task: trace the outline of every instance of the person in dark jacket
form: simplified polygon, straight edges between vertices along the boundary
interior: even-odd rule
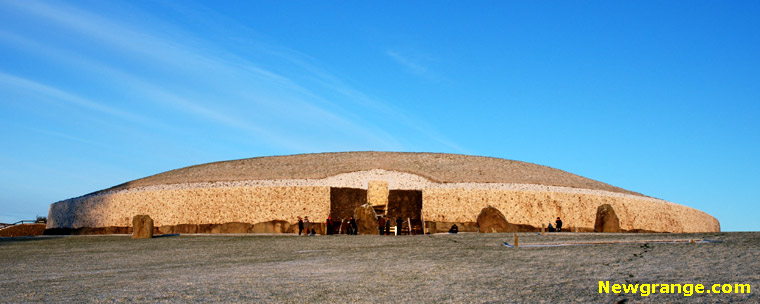
[[[559,216],[558,218],[557,216],[556,223],[556,230],[557,232],[561,232],[562,225],[562,221]]]
[[[357,235],[358,233],[358,229],[356,221],[353,216],[351,216],[349,222],[349,228],[351,233],[349,234]]]
[[[302,219],[299,215],[298,218],[298,235],[300,236],[304,228],[304,224]]]
[[[390,218],[386,218],[385,225],[385,235],[390,235],[390,228],[391,222]]]
[[[449,231],[450,234],[457,234],[458,232],[458,227],[455,223],[454,226],[453,224]]]
[[[326,234],[328,235],[332,235],[334,232],[333,222],[330,215],[329,217],[328,215],[328,219],[326,221]]]
[[[382,235],[384,234],[384,229],[386,221],[386,220],[385,216],[380,216],[378,222],[378,224],[379,234]]]
[[[403,220],[399,217],[397,217],[396,222],[396,235],[401,235],[401,231]]]

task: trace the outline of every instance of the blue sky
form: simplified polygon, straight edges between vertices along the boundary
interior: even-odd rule
[[[718,218],[724,231],[760,231],[760,206],[760,135],[760,2],[754,1],[514,1],[207,1],[0,1],[0,191],[0,223],[45,216],[51,203],[164,171],[206,162],[271,155],[360,150],[440,152],[492,156],[546,165],[704,211]]]

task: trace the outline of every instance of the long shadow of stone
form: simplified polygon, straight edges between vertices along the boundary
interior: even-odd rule
[[[181,234],[163,234],[161,235],[154,235],[153,238],[157,238],[170,237],[178,236]]]

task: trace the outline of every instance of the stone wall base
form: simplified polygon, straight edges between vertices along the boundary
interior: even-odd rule
[[[459,232],[478,232],[479,230],[476,222],[440,222],[426,221],[426,225],[429,233],[447,233],[454,223],[458,226]],[[518,224],[508,223],[508,232],[541,232],[541,227],[536,227],[525,224]],[[587,233],[594,232],[594,227],[579,227],[569,226],[567,227],[563,227],[563,232],[578,232]],[[631,230],[623,230],[620,232],[629,233],[660,233],[655,231],[640,229],[633,229]]]
[[[202,233],[213,234],[217,233],[224,234],[253,233],[267,234],[272,233],[297,233],[298,227],[296,223],[290,223],[286,221],[276,221],[278,220],[253,224],[237,222],[233,222],[221,224],[183,224],[154,227],[154,235],[173,234],[191,234]],[[53,228],[44,230],[44,235],[91,235],[114,234],[132,234],[132,227],[83,227],[81,228]],[[326,228],[324,223],[310,223],[310,229],[314,229],[316,234],[326,234]]]

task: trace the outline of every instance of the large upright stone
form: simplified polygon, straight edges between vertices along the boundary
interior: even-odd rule
[[[610,204],[605,204],[597,207],[596,219],[594,229],[595,232],[621,232],[619,219],[615,212],[613,208]]]
[[[483,208],[477,218],[477,223],[479,232],[484,233],[488,233],[509,232],[509,225],[504,215],[497,209],[491,206],[486,206],[488,207]]]
[[[136,239],[151,238],[153,237],[153,220],[147,215],[135,215],[132,222],[133,230],[132,239]]]
[[[375,206],[387,206],[388,204],[389,190],[387,181],[382,181],[374,180],[368,182],[368,190],[367,194],[368,198],[367,200],[370,205]]]
[[[379,235],[378,227],[379,227],[377,216],[373,207],[371,204],[366,204],[356,207],[354,217],[357,223],[357,230],[359,234],[372,234]]]

